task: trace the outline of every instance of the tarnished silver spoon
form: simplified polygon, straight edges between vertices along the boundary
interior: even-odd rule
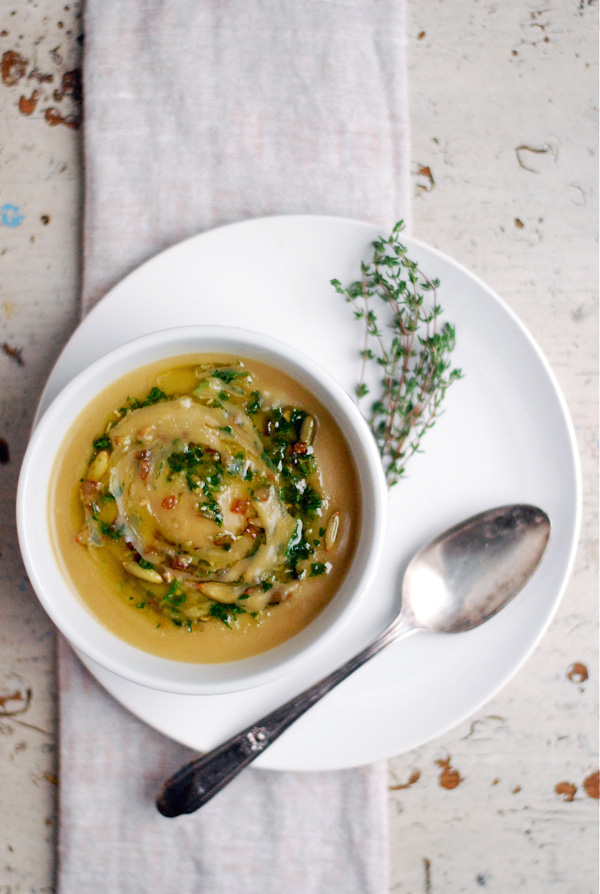
[[[401,611],[394,621],[365,648],[340,668],[212,751],[185,766],[165,782],[157,799],[157,808],[166,817],[195,812],[232,780],[300,716],[328,692],[386,646],[412,631],[423,630],[451,633],[466,631],[480,625],[504,607],[522,588],[540,563],[550,536],[550,520],[541,509],[528,505],[512,505],[487,511],[454,526],[417,552],[406,569],[403,580]]]

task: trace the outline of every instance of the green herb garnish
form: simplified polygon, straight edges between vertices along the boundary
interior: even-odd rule
[[[235,379],[243,376],[248,378],[249,374],[246,370],[226,369],[216,369],[212,374],[212,376],[221,380],[228,384],[232,382]]]
[[[114,525],[107,522],[101,521],[100,524],[100,530],[102,535],[108,538],[113,540],[117,540],[121,539],[124,533],[124,525],[116,529]]]
[[[140,557],[138,560],[138,564],[139,564],[141,568],[148,569],[154,569],[155,565],[152,563]]]
[[[146,398],[141,401],[137,399],[130,401],[128,397],[129,409],[134,410],[153,405],[161,401],[169,400],[169,398],[162,390],[155,386],[154,385],[146,397]]]
[[[304,514],[310,517],[313,517],[319,514],[322,506],[323,500],[322,496],[311,486],[307,485],[300,498],[299,504]]]
[[[171,585],[168,591],[161,601],[175,607],[179,606],[186,601],[186,594],[180,591],[179,587],[180,587],[179,581],[174,581]]]
[[[209,609],[211,616],[216,618],[221,621],[231,630],[231,621],[235,619],[239,614],[244,614],[246,613],[245,609],[240,606],[234,604],[226,605],[217,602],[213,602]]]
[[[437,300],[438,279],[430,280],[407,255],[407,249],[398,239],[404,225],[401,220],[394,228],[388,240],[382,237],[373,243],[374,251],[372,260],[361,264],[361,279],[345,289],[338,280],[332,280],[332,286],[354,307],[354,317],[364,324],[364,344],[359,353],[362,359],[362,369],[356,389],[357,401],[370,394],[365,375],[370,364],[377,364],[381,375],[380,392],[371,405],[367,418],[381,454],[389,487],[394,485],[404,473],[408,460],[419,448],[424,433],[433,426],[448,386],[462,377],[461,369],[451,369],[449,357],[455,347],[455,328],[449,323],[438,324],[442,309]],[[385,304],[388,318],[385,332],[381,329],[374,306],[380,301]]]
[[[112,443],[110,438],[106,433],[93,441],[93,447],[95,451],[108,450],[112,450]]]
[[[215,522],[221,528],[223,524],[223,516],[219,504],[209,495],[204,502],[198,504],[197,509],[199,514],[208,519]]]
[[[223,485],[223,476],[225,469],[218,454],[207,451],[200,445],[191,442],[185,445],[184,450],[171,453],[167,459],[167,464],[170,471],[168,480],[172,480],[173,474],[184,473],[187,486],[190,491],[208,494],[212,491],[219,491]]]
[[[260,392],[257,390],[251,392],[250,399],[246,407],[248,414],[254,415],[259,412],[261,408],[262,400]]]

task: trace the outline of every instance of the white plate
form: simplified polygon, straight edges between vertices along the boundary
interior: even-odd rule
[[[427,246],[406,236],[405,242],[428,276],[441,278],[440,303],[458,331],[454,360],[466,376],[448,391],[444,413],[424,441],[424,452],[412,458],[407,477],[390,493],[390,518],[384,562],[378,573],[373,591],[336,644],[308,667],[264,687],[225,696],[178,696],[157,692],[126,681],[84,659],[88,667],[109,692],[133,713],[168,736],[197,750],[208,750],[331,671],[367,642],[394,612],[401,573],[413,551],[436,534],[465,517],[492,506],[516,502],[536,503],[550,515],[553,527],[550,545],[538,571],[513,603],[477,631],[451,636],[420,633],[387,649],[317,704],[256,761],[264,768],[306,770],[350,767],[397,754],[430,740],[474,712],[510,679],[534,648],[555,612],[572,566],[579,527],[580,479],[574,436],[565,405],[550,368],[525,328],[495,294],[458,264]],[[381,234],[371,225],[337,218],[288,216],[252,220],[214,230],[174,246],[138,268],[105,296],[74,333],[52,373],[41,401],[41,410],[79,370],[110,349],[135,336],[170,326],[201,323],[236,325],[256,329],[292,343],[322,364],[350,391],[357,379],[362,331],[348,306],[329,284],[333,276],[348,284],[358,277],[360,260],[371,256],[371,241]]]

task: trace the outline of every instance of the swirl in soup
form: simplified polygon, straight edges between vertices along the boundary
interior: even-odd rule
[[[347,441],[329,412],[302,386],[279,370],[253,360],[220,355],[195,355],[148,366],[113,384],[90,404],[69,432],[54,475],[50,511],[55,543],[64,573],[90,611],[111,631],[141,649],[176,660],[199,662],[231,661],[257,654],[281,643],[307,625],[335,595],[351,562],[360,522],[360,485]]]

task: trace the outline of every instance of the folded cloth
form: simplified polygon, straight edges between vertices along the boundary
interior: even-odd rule
[[[85,111],[85,208],[83,313],[131,268],[170,244],[219,224],[274,213],[319,213],[370,220],[386,230],[398,217],[409,218],[408,141],[403,0],[269,0],[88,0],[86,5],[84,83]],[[379,894],[387,890],[387,806],[384,764],[333,772],[280,773],[250,768],[198,813],[171,821],[159,816],[153,802],[162,780],[193,756],[191,752],[140,723],[101,689],[62,639],[58,648],[61,698],[59,872],[59,894],[232,894],[313,894]]]

